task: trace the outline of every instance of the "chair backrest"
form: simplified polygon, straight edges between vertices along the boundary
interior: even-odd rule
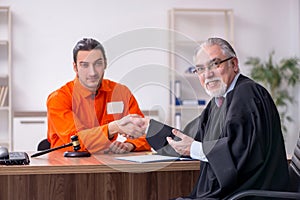
[[[289,166],[289,173],[290,183],[289,181],[290,186],[289,191],[280,191],[260,190],[246,190],[238,192],[229,197],[228,200],[233,200],[244,199],[243,197],[255,196],[258,197],[268,197],[268,199],[300,199],[300,137],[299,137],[290,163]]]
[[[300,139],[299,137],[295,148],[294,151],[289,167],[290,187],[291,191],[295,191],[300,192]]]
[[[46,139],[42,139],[44,140],[40,141],[37,147],[37,150],[40,151],[44,150],[49,149],[51,145],[50,146],[50,142]]]

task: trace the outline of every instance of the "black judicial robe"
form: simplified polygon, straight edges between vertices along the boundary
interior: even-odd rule
[[[195,138],[195,140],[203,142],[203,149],[208,161],[200,163],[200,176],[190,196],[182,199],[223,199],[236,192],[247,189],[255,189],[286,190],[288,183],[288,168],[279,115],[271,97],[267,91],[261,86],[245,76],[240,75],[234,89],[228,93],[222,106],[218,109],[213,98],[210,102],[200,116],[189,123],[183,132]],[[174,151],[168,146],[159,153],[168,154],[174,154]]]

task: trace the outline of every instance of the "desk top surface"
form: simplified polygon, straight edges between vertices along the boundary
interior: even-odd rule
[[[140,172],[163,171],[178,171],[195,170],[199,170],[200,166],[200,161],[174,161],[162,162],[140,163],[127,161],[123,160],[118,160],[114,157],[126,156],[141,155],[147,154],[147,152],[139,152],[124,154],[94,154],[90,157],[80,158],[68,158],[64,157],[62,151],[55,151],[35,158],[30,158],[30,165],[14,165],[8,166],[4,165],[0,165],[0,175],[20,175],[27,174],[59,174],[82,173],[100,173],[129,172],[133,173]],[[34,152],[28,152],[29,157]]]

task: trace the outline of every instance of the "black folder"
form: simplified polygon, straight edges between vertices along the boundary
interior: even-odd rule
[[[172,131],[174,128],[160,122],[153,119],[151,119],[149,125],[146,135],[146,139],[153,149],[157,151],[167,145],[168,143],[166,139],[167,136],[174,138],[175,136],[172,132]]]

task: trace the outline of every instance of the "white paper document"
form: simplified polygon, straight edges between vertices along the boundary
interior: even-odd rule
[[[135,156],[131,156],[115,157],[115,159],[122,160],[130,161],[135,162],[141,163],[158,162],[168,161],[183,160],[192,160],[189,158],[184,158],[168,156],[156,155],[139,155]]]

